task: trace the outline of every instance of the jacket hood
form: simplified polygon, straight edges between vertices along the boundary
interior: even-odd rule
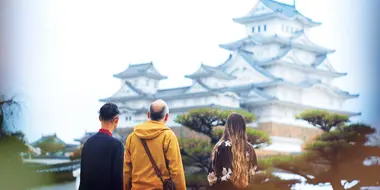
[[[165,124],[161,122],[153,121],[150,120],[138,125],[134,128],[134,132],[139,138],[144,139],[154,139],[166,130],[171,130]]]

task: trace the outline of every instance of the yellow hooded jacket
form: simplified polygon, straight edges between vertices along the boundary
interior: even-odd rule
[[[163,186],[161,181],[156,174],[150,161],[139,138],[146,139],[147,144],[152,155],[156,163],[162,174],[164,179],[172,178],[178,190],[184,190],[186,189],[184,172],[178,140],[173,131],[163,123],[154,121],[147,121],[135,127],[133,132],[128,137],[126,141],[126,145],[124,157],[124,190],[129,190],[130,188],[133,190],[157,190],[162,189]],[[166,167],[165,157],[168,163]]]

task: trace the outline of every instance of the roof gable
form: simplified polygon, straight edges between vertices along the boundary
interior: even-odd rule
[[[140,94],[137,92],[127,84],[124,84],[116,93],[111,96],[114,97],[118,97],[133,96],[137,96]]]
[[[326,56],[324,57],[318,58],[317,56],[316,61],[312,66],[313,67],[317,69],[318,69],[331,72],[336,72],[336,71],[332,66]]]
[[[346,98],[355,98],[359,96],[358,94],[351,94],[348,92],[342,90],[336,87],[324,83],[319,81],[312,85],[311,84],[311,88],[318,89],[325,89],[327,91],[332,95],[333,95]]]
[[[255,5],[259,5],[256,8],[256,6],[246,15],[242,17],[233,19],[236,23],[244,24],[256,21],[261,20],[279,17],[285,19],[289,19],[293,20],[296,19],[300,21],[302,23],[306,25],[311,27],[320,25],[322,23],[315,22],[310,19],[311,18],[306,17],[297,10],[294,4],[292,5],[287,4],[283,3],[273,0],[261,0]],[[268,9],[273,11],[272,12],[268,11]]]
[[[256,101],[265,100],[272,99],[274,98],[269,96],[269,95],[262,93],[264,92],[259,92],[259,90],[257,89],[254,89],[250,90],[246,98],[246,100],[251,101]]]
[[[185,93],[194,93],[203,92],[207,92],[210,90],[208,89],[197,82],[194,82],[194,83],[190,88],[185,91]]]
[[[249,13],[245,15],[245,17],[257,15],[260,15],[264,14],[273,13],[273,10],[267,7],[262,1],[258,1],[256,5],[248,12]]]
[[[200,68],[194,73],[190,75],[185,75],[186,78],[197,79],[210,77],[214,77],[219,79],[228,80],[235,79],[235,77],[229,75],[219,68],[218,67],[214,67],[203,64],[201,64]]]

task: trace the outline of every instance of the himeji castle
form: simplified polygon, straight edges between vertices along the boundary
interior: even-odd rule
[[[319,133],[320,131],[303,121],[296,120],[294,116],[307,109],[320,109],[356,117],[359,113],[343,110],[344,102],[359,96],[342,90],[332,84],[336,78],[345,76],[347,74],[334,70],[327,57],[335,51],[315,44],[307,36],[308,31],[322,24],[304,16],[297,10],[296,6],[269,0],[259,0],[253,8],[245,16],[233,19],[238,24],[245,25],[246,37],[233,42],[219,45],[229,53],[228,60],[218,66],[210,66],[203,64],[196,71],[185,76],[193,81],[192,85],[168,89],[160,89],[160,81],[169,78],[160,74],[157,68],[152,63],[132,64],[124,71],[113,76],[121,81],[121,88],[110,97],[99,100],[103,102],[112,102],[118,104],[123,114],[120,121],[120,127],[133,127],[139,122],[144,121],[151,101],[157,99],[164,99],[170,107],[171,119],[167,124],[177,131],[182,130],[182,135],[190,134],[178,124],[173,121],[178,114],[185,113],[191,109],[198,108],[244,109],[257,115],[258,121],[250,126],[269,132],[274,143],[266,149],[277,151],[299,152],[304,141]]]

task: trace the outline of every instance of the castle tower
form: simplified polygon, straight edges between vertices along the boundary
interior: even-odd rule
[[[290,5],[271,0],[259,0],[252,10],[245,16],[233,19],[237,23],[242,24],[246,27],[247,37],[231,43],[219,45],[220,47],[231,52],[229,59],[223,64],[219,66],[226,74],[245,75],[251,75],[250,80],[240,80],[240,85],[251,85],[251,89],[260,90],[261,94],[272,98],[250,99],[239,93],[242,97],[241,106],[247,109],[258,116],[259,126],[274,136],[297,138],[305,140],[316,134],[316,130],[306,123],[302,121],[295,120],[294,116],[307,109],[319,109],[351,116],[356,116],[361,114],[343,110],[343,103],[359,96],[342,90],[332,84],[333,80],[346,75],[335,70],[329,62],[328,55],[336,51],[315,44],[308,38],[305,32],[322,24],[306,17],[298,11],[294,5]],[[244,73],[244,67],[246,72],[251,74]]]
[[[170,118],[167,124],[175,129],[176,135],[189,137],[193,134],[182,127],[174,121],[176,115],[185,113],[192,109],[201,108],[236,109],[243,109],[253,113],[258,117],[257,127],[269,133],[272,139],[273,144],[265,149],[272,151],[300,152],[303,141],[320,133],[320,131],[303,121],[296,120],[294,116],[308,109],[318,109],[350,116],[356,116],[361,114],[344,110],[343,106],[346,101],[358,97],[358,94],[352,94],[342,90],[332,84],[336,78],[345,76],[347,74],[336,71],[329,62],[328,56],[336,51],[315,44],[307,36],[307,31],[321,25],[300,13],[296,8],[295,4],[286,4],[271,0],[259,0],[252,10],[243,17],[232,19],[236,22],[245,26],[247,37],[230,43],[219,45],[230,53],[226,61],[218,66],[210,66],[203,64],[193,73],[185,76],[193,81],[192,85],[166,89],[159,89],[159,81],[166,78],[154,68],[152,63],[130,65],[125,71],[113,76],[121,80],[121,89],[110,97],[99,101],[117,103],[123,112],[125,119],[121,126],[132,126],[146,119],[146,112],[151,101],[155,99],[164,99],[170,107]]]

